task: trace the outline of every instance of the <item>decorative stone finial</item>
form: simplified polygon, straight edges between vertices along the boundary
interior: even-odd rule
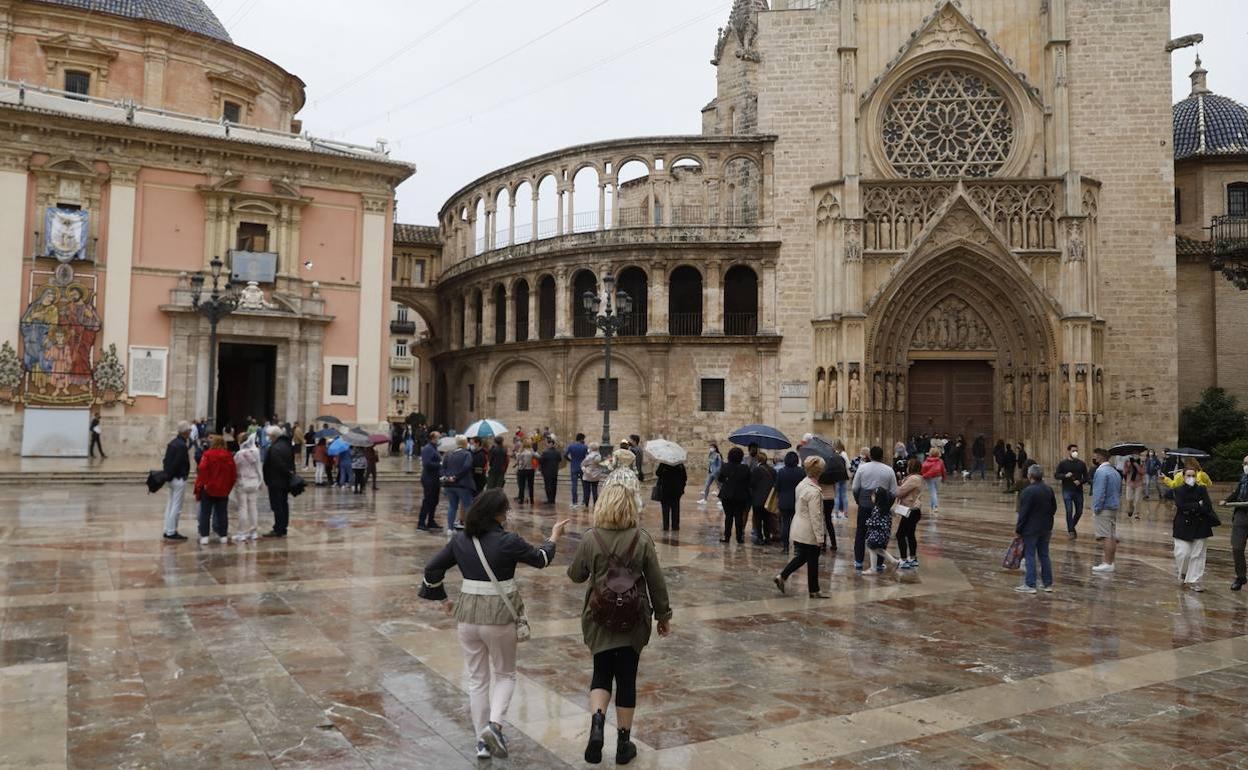
[[[1190,96],[1212,93],[1207,86],[1207,70],[1202,67],[1201,61],[1198,53],[1195,60],[1195,68],[1190,75],[1192,84],[1192,88]]]

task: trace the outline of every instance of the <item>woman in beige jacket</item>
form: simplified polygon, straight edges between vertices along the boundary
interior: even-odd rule
[[[796,508],[790,531],[794,556],[781,573],[774,577],[774,583],[783,594],[786,590],[785,580],[805,563],[807,569],[808,592],[811,598],[829,598],[820,591],[818,570],[820,551],[825,535],[825,524],[823,514],[823,495],[817,480],[825,469],[825,460],[813,454],[802,463],[807,477],[796,487]]]

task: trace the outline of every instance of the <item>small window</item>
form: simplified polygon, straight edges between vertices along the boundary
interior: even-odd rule
[[[475,404],[475,384],[468,384],[467,388],[468,392],[468,412],[471,414],[476,412]]]
[[[227,100],[223,102],[222,117],[227,122],[236,124],[241,123],[242,113],[242,107],[238,103]]]
[[[1182,223],[1181,189],[1176,188],[1174,191],[1174,217],[1176,225]]]
[[[414,263],[414,273],[413,278],[415,283],[422,284],[425,282],[425,260],[416,260]]]
[[[597,392],[597,407],[598,411],[603,411],[608,409],[612,411],[618,410],[618,378],[611,378],[608,388],[607,381],[603,378],[599,378]]]
[[[404,339],[395,340],[395,357],[408,357],[408,341]]]
[[[64,77],[64,90],[69,93],[79,95],[82,97],[88,96],[90,92],[90,74],[82,71],[66,70]]]
[[[1237,182],[1228,186],[1227,197],[1227,213],[1230,217],[1241,218],[1248,217],[1248,182]]]
[[[396,320],[400,322],[407,322],[409,319],[409,311],[406,305],[398,305],[396,312]]]
[[[246,222],[240,222],[237,231],[237,249],[241,251],[258,252],[264,252],[268,250],[269,230],[267,226],[262,224]]]
[[[330,396],[349,396],[350,366],[341,364],[333,364],[331,367],[331,373]]]
[[[701,383],[701,389],[700,410],[706,412],[725,412],[725,380],[718,378],[702,378]]]
[[[521,412],[525,412],[529,411],[529,402],[530,382],[526,380],[522,380],[516,382],[516,411]]]

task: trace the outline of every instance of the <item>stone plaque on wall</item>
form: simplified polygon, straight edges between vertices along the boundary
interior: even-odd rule
[[[799,398],[804,399],[809,397],[809,383],[804,381],[787,381],[780,383],[780,398]]]
[[[153,396],[165,399],[167,386],[166,379],[168,348],[140,347],[131,346],[129,350],[129,368],[130,378],[128,392],[130,396]]]

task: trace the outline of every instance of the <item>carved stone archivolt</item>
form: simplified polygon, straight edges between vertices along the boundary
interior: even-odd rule
[[[910,345],[911,349],[926,350],[992,350],[996,347],[989,324],[963,301],[956,298],[950,298],[941,302],[920,321],[914,332]]]

